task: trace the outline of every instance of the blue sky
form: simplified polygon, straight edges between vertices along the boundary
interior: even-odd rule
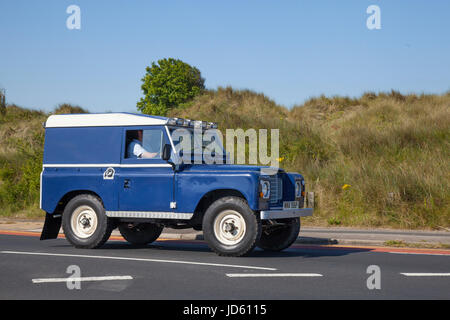
[[[366,91],[386,91],[394,89],[404,92],[442,93],[450,90],[450,1],[402,0],[363,0],[269,1],[227,0],[141,1],[59,0],[49,1],[1,0],[0,8],[0,87],[6,88],[8,102],[31,108],[49,111],[64,102],[76,104],[95,112],[112,111],[136,111],[136,103],[142,95],[140,87],[145,68],[153,61],[166,57],[178,58],[200,69],[209,89],[230,85],[236,88],[248,88],[265,94],[279,103],[288,107],[320,94],[357,96]],[[74,4],[81,8],[81,30],[70,30],[66,27],[67,7]],[[366,27],[367,7],[374,4],[381,8],[381,30],[370,30]]]

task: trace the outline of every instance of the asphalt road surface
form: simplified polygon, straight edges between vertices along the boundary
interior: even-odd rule
[[[294,246],[280,253],[270,253],[257,249],[248,257],[237,258],[219,257],[210,250],[204,242],[175,240],[159,241],[145,247],[134,247],[121,240],[111,240],[102,249],[89,250],[75,249],[64,239],[41,241],[35,236],[8,235],[0,234],[0,299],[187,299],[255,300],[300,299],[450,299],[450,255],[448,251],[379,249],[317,246]]]

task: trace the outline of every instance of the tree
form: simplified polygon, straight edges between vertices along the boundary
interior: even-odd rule
[[[199,70],[178,59],[169,58],[167,59],[162,59],[152,63],[151,67],[146,67],[146,73],[142,80],[142,88],[144,95],[137,104],[137,109],[146,114],[159,115],[165,116],[169,110],[177,106],[190,100],[204,90],[204,81]]]

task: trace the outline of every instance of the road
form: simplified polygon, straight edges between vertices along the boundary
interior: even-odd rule
[[[175,240],[158,241],[145,247],[134,247],[121,240],[110,240],[102,249],[90,250],[75,249],[64,239],[40,241],[36,235],[0,234],[0,299],[206,299],[241,300],[254,299],[258,300],[297,299],[450,299],[450,250],[417,250],[383,249],[325,246],[305,246],[295,245],[282,253],[268,253],[257,249],[248,257],[237,258],[219,257],[210,250],[204,242]],[[68,283],[66,277],[71,277]]]

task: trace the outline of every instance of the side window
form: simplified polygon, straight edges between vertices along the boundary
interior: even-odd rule
[[[126,130],[126,150],[125,158],[132,159],[161,159],[161,155],[162,151],[164,135],[162,129],[146,129],[142,130]]]

